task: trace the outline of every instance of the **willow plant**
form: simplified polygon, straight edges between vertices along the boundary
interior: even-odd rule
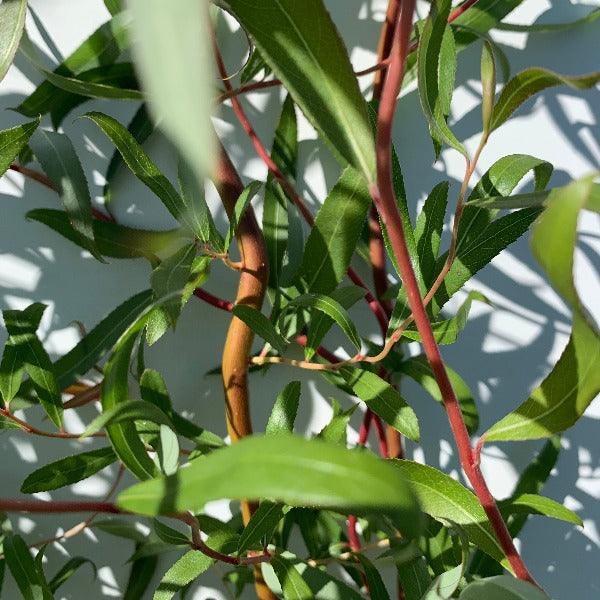
[[[600,210],[600,189],[593,174],[562,187],[547,188],[554,168],[543,160],[517,153],[501,158],[477,181],[473,181],[479,157],[500,127],[532,96],[552,86],[591,89],[600,79],[600,72],[573,76],[533,67],[511,76],[507,59],[490,34],[522,1],[432,0],[423,18],[417,17],[414,0],[390,0],[371,68],[354,73],[343,41],[322,0],[218,0],[213,7],[201,0],[105,0],[108,20],[53,69],[26,33],[27,0],[3,0],[0,6],[0,78],[4,76],[18,53],[40,72],[42,83],[15,108],[23,122],[0,133],[0,174],[12,170],[46,187],[58,206],[30,210],[28,227],[45,226],[110,267],[120,259],[146,259],[152,268],[149,285],[84,332],[80,341],[62,357],[51,359],[37,334],[46,307],[40,303],[2,313],[7,333],[0,369],[0,424],[6,435],[81,440],[85,450],[23,474],[22,497],[0,499],[4,514],[2,558],[24,599],[51,599],[75,571],[95,557],[72,557],[51,577],[43,560],[47,543],[67,540],[89,528],[135,542],[126,598],[172,599],[221,562],[224,583],[236,597],[253,591],[261,599],[355,598],[423,600],[548,599],[513,543],[531,513],[581,525],[579,516],[540,492],[560,452],[556,436],[577,422],[600,389],[599,330],[584,308],[573,282],[573,259],[579,212]],[[439,345],[459,343],[472,303],[488,301],[473,289],[452,317],[441,312],[445,304],[497,255],[528,231],[539,268],[573,311],[569,343],[550,372],[525,400],[506,399],[508,415],[479,434],[477,403],[462,377],[444,362]],[[202,427],[207,408],[199,402],[194,420],[183,415],[171,400],[158,365],[146,367],[143,348],[158,343],[194,296],[210,310],[231,313],[217,373],[221,376],[228,436],[224,438]],[[406,193],[391,134],[397,106],[411,86],[417,90],[437,159],[445,146],[465,158],[464,178],[457,198],[450,197],[447,180],[435,186],[419,212]],[[267,426],[252,424],[247,380],[282,365],[291,377],[296,369],[312,370],[340,390],[331,421],[311,440],[293,431],[302,394],[300,381],[290,380],[276,397]],[[406,377],[417,381],[446,412],[463,472],[461,480],[404,456],[405,440],[419,441],[420,424],[401,383]],[[459,52],[471,45],[481,50],[481,139],[471,155],[452,130],[450,111]],[[315,215],[297,188],[299,111],[340,164],[339,176]],[[536,459],[500,504],[493,498],[480,468],[480,454],[485,442],[547,439]],[[106,170],[103,204],[92,201],[86,174],[61,124],[75,110],[116,148]],[[175,230],[157,231],[117,223],[115,178],[129,170],[180,224]],[[243,182],[213,123],[225,102],[269,171],[265,181]],[[17,514],[87,513],[84,521],[41,546],[10,528]],[[279,87],[283,100],[274,140],[261,139],[245,111],[244,94]],[[28,495],[71,486],[114,464],[119,474],[108,496],[89,501],[32,499]],[[248,36],[250,57],[238,73],[228,73],[219,48],[224,41],[214,24],[224,10]],[[157,127],[170,142],[177,162],[177,182],[164,175],[142,147]],[[93,97],[137,104],[130,123],[80,107]],[[212,295],[210,264],[224,262],[238,286],[235,300]],[[94,402],[100,413],[81,431],[67,431],[62,416]],[[230,223],[225,231],[217,226],[204,194],[211,180]],[[353,321],[348,310],[365,301],[381,332],[377,342],[368,336],[369,324]],[[233,517],[227,522],[205,514],[205,504],[218,498],[233,501]],[[347,355],[334,354],[322,344],[334,328],[345,334]],[[347,431],[354,410],[364,414],[357,445],[348,444]],[[446,213],[453,213],[449,245],[441,246]],[[397,580],[384,584],[380,571],[385,564],[394,566]],[[514,193],[520,183],[532,176],[534,191]],[[166,565],[156,557],[168,549],[180,553]],[[47,416],[44,429],[30,424],[35,412]],[[408,342],[420,343],[421,356],[402,351]],[[147,536],[131,525],[140,519],[151,528]],[[373,78],[367,95],[358,86],[362,77]],[[255,217],[256,203],[262,203],[262,224]],[[367,448],[371,429],[378,443]],[[595,21],[598,9],[580,21]]]

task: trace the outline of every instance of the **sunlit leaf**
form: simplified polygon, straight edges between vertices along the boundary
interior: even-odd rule
[[[39,118],[34,121],[30,122],[6,130],[0,131],[0,177],[4,174],[13,161],[26,146],[31,136],[39,125]]]
[[[298,381],[290,381],[278,395],[266,426],[265,431],[266,435],[275,435],[281,433],[293,433],[294,424],[299,404],[301,388],[301,383]]]
[[[237,304],[233,309],[233,314],[245,323],[258,335],[262,338],[280,353],[284,352],[287,346],[287,342],[277,331],[269,319],[259,311],[250,306],[243,304]]]
[[[487,600],[549,600],[549,597],[536,586],[530,583],[505,575],[483,579],[471,583],[460,593],[460,600],[480,600],[484,598]]]
[[[0,81],[3,80],[12,63],[20,42],[24,30],[27,7],[27,0],[4,0],[0,5]]]

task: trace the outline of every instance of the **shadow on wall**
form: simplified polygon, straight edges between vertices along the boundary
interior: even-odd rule
[[[566,341],[569,319],[562,304],[533,272],[539,272],[525,239],[518,242],[501,258],[480,272],[470,287],[493,292],[494,308],[477,312],[457,345],[443,349],[445,358],[469,383],[481,409],[481,432],[522,401],[550,367]],[[57,206],[54,193],[10,173],[1,182],[2,230],[0,245],[1,308],[16,307],[36,300],[49,304],[45,341],[53,352],[64,352],[75,337],[73,320],[80,320],[89,328],[116,305],[148,285],[149,268],[144,261],[112,261],[104,266],[38,223],[25,223],[25,213],[33,208]],[[567,498],[586,522],[586,532],[559,522],[533,518],[524,531],[524,557],[545,588],[558,600],[572,598],[574,573],[578,575],[577,598],[592,600],[600,591],[598,568],[600,538],[595,523],[599,522],[600,475],[595,410],[564,436],[564,448],[555,472],[543,492],[560,502]],[[600,92],[575,93],[565,87],[548,91],[521,109],[514,123],[497,132],[482,160],[479,176],[502,154],[529,153],[558,164],[551,185],[561,185],[572,177],[599,165]],[[176,329],[146,353],[149,366],[160,366],[176,406],[193,414],[197,422],[221,435],[225,433],[220,378],[204,374],[217,365],[229,316],[198,301],[191,300]],[[398,107],[395,135],[413,217],[418,203],[440,180],[451,181],[451,198],[456,197],[460,165],[448,150],[434,167],[432,151],[416,93],[405,95]],[[569,32],[530,36],[522,50],[505,45],[514,72],[534,64],[572,75],[598,69],[596,48],[600,22]],[[251,377],[253,419],[257,429],[263,429],[276,394],[291,377],[303,382],[303,399],[298,420],[298,431],[317,432],[331,413],[324,399],[341,394],[322,379],[284,367]],[[133,114],[135,105],[95,101],[84,104],[65,120],[64,128],[75,143],[95,197],[102,195],[102,175],[113,150],[110,144],[91,123],[73,118],[93,109],[107,112],[126,122]],[[4,435],[0,440],[4,459],[0,471],[5,495],[18,495],[23,473],[82,448],[82,444]],[[422,424],[422,447],[409,446],[408,456],[424,457],[429,463],[458,474],[459,466],[442,409],[409,381],[402,392],[417,411]],[[173,222],[160,203],[140,182],[122,172],[116,184],[116,215],[124,224],[167,229]],[[300,141],[300,173],[311,172],[297,187],[315,208],[322,202],[324,185],[330,190],[340,170],[324,146],[312,138]],[[383,11],[367,9],[363,0],[327,3],[343,35],[361,51],[374,48]],[[508,493],[515,472],[520,472],[542,444],[534,442],[486,448],[484,467],[495,489]],[[98,531],[80,536],[64,545],[70,554],[97,555],[99,565],[124,565],[131,548]],[[79,598],[84,585],[89,599],[113,596],[125,583],[128,569],[103,567],[98,582],[90,586],[89,573],[78,572],[65,587],[65,597]],[[244,103],[261,139],[270,142],[282,98],[275,90]],[[242,175],[264,179],[264,168],[256,159],[249,140],[237,129],[226,132],[224,141]],[[78,522],[76,515],[63,519],[18,517],[13,522],[33,541],[44,539]],[[478,44],[459,55],[458,80],[466,94],[478,98],[479,48]],[[108,489],[116,471],[109,469],[71,490],[52,493],[51,497],[94,496]],[[459,139],[469,140],[480,133],[480,107],[474,103],[452,126]],[[556,1],[539,20],[558,22],[575,19],[590,8]],[[235,278],[217,264],[207,287],[225,298],[235,297]],[[154,135],[145,148],[169,176],[175,172],[172,157],[160,136]],[[65,550],[55,546],[47,550],[50,574],[62,563]],[[364,330],[376,328],[367,310],[358,305],[353,312]],[[23,121],[14,112],[0,111],[1,129]],[[16,106],[24,96],[0,93],[2,108]],[[40,77],[20,59],[16,68],[35,83]],[[593,243],[581,248],[592,264],[600,269]],[[334,331],[326,340],[332,350],[345,343]],[[217,574],[202,580],[205,586],[222,587]],[[70,428],[78,431],[84,424],[71,416]],[[227,122],[236,122],[229,107],[222,110]],[[81,417],[89,421],[95,410],[87,407]],[[162,557],[163,572],[175,556]],[[355,414],[352,424],[358,430],[361,414]],[[60,32],[58,15],[52,31]],[[367,278],[367,270],[357,265]]]

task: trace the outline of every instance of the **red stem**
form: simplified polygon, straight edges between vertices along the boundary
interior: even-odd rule
[[[232,312],[234,305],[232,302],[222,299],[214,295],[202,288],[196,288],[194,291],[194,295],[200,299],[215,307],[228,312]]]
[[[462,466],[495,532],[501,546],[517,577],[531,582],[535,582],[518,553],[505,523],[478,467],[474,462],[470,440],[459,405],[446,372],[420,293],[405,240],[402,222],[397,206],[392,180],[391,144],[392,126],[397,97],[401,87],[409,47],[409,43],[416,0],[403,0],[395,31],[390,63],[383,88],[379,110],[376,142],[377,164],[377,183],[370,186],[372,196],[388,232],[413,315],[422,340],[423,347],[434,374],[442,395]]]

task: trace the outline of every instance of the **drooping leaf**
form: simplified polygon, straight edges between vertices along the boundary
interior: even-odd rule
[[[20,42],[24,30],[27,7],[27,0],[4,0],[0,6],[0,81],[3,80],[12,63]]]
[[[419,41],[417,64],[418,68],[418,85],[421,104],[429,125],[434,140],[446,143],[467,157],[466,150],[447,125],[446,118],[448,103],[447,98],[454,86],[455,59],[453,45],[450,51],[443,52],[444,38],[447,44],[452,34],[447,22],[451,6],[450,0],[432,0],[429,15],[425,22]]]
[[[505,575],[501,575],[495,577],[487,578],[472,582],[460,593],[460,600],[481,600],[482,597],[488,600],[549,600],[549,597],[536,586],[530,583]]]
[[[243,304],[237,304],[232,311],[234,315],[246,323],[251,330],[262,338],[280,353],[284,352],[287,346],[287,342],[275,328],[269,319],[259,311],[250,306]]]
[[[271,435],[293,433],[294,422],[296,417],[300,399],[301,385],[300,381],[290,381],[277,397],[266,426],[265,435]]]
[[[21,487],[21,492],[28,494],[56,489],[70,485],[89,477],[116,461],[117,458],[112,448],[108,447],[69,456],[41,467],[26,477]]]
[[[2,358],[0,365],[0,392],[4,403],[7,407],[13,399],[18,393],[25,370],[24,363],[17,343],[13,340],[9,339],[4,346]]]
[[[588,89],[600,81],[600,72],[596,72],[574,77],[562,75],[546,69],[538,68],[530,68],[519,73],[506,84],[495,103],[491,125],[491,132],[499,127],[527,100],[534,95],[550,87],[565,85],[577,90]]]
[[[247,550],[263,546],[260,542],[264,539],[268,544],[277,525],[284,515],[284,507],[280,504],[271,502],[264,500],[254,513],[240,536],[238,543],[238,554],[244,554]]]
[[[93,220],[94,237],[99,251],[103,256],[118,258],[133,258],[144,257],[154,262],[157,255],[168,255],[189,240],[182,229],[177,229],[162,231],[154,231],[130,228],[111,222]],[[35,209],[27,213],[27,218],[44,224],[72,242],[84,248],[86,247],[86,242],[72,227],[66,212],[53,209]]]
[[[487,137],[490,133],[493,115],[496,84],[496,68],[493,47],[488,41],[485,41],[482,47],[481,62],[482,103],[482,114],[483,136]]]
[[[577,233],[577,223],[579,212],[588,203],[592,190],[593,176],[572,183],[565,187],[554,190],[544,211],[535,226],[531,240],[532,251],[556,288],[573,309],[573,323],[571,336],[568,344],[552,371],[523,404],[498,422],[486,434],[486,440],[510,440],[539,439],[565,430],[576,422],[600,390],[600,372],[597,368],[597,361],[600,354],[600,336],[597,328],[582,303],[575,287],[573,272],[573,259]]]
[[[367,558],[363,555],[358,554],[357,557],[360,563],[363,568],[367,584],[367,587],[371,600],[390,600],[390,597],[387,591],[381,576],[374,564]]]
[[[29,143],[32,150],[45,172],[57,189],[71,225],[79,235],[79,239],[84,240],[87,248],[96,258],[102,260],[95,242],[92,221],[92,204],[87,181],[82,167],[71,141],[66,135],[49,131],[38,129],[31,138]]]
[[[339,372],[354,392],[370,409],[387,423],[413,441],[419,441],[419,426],[416,414],[392,385],[371,371],[348,367],[343,367]]]
[[[144,595],[149,588],[152,579],[156,570],[158,563],[158,556],[146,556],[133,561],[124,595],[122,600],[136,600],[144,597]]]
[[[314,127],[323,135],[335,154],[364,174],[368,181],[375,178],[375,158],[374,143],[364,101],[341,38],[321,0],[308,0],[300,4],[292,0],[258,0],[251,5],[242,0],[228,0],[227,4],[259,49],[264,59],[277,75]],[[271,25],[267,28],[263,27],[266,22]]]
[[[351,168],[347,168],[342,173],[338,181],[325,200],[316,217],[315,223],[306,242],[300,274],[309,292],[327,294],[337,287],[348,269],[363,227],[371,201],[367,186],[361,174]]]
[[[26,146],[31,136],[39,125],[39,119],[5,130],[0,131],[0,177],[4,174],[13,161]]]
[[[485,513],[476,496],[461,484],[444,473],[432,467],[407,460],[398,460],[393,463],[410,483],[418,497],[423,511],[436,519],[442,519],[455,523],[465,531],[470,541],[508,568],[510,568]]]
[[[141,400],[122,400],[112,408],[104,411],[90,423],[80,437],[84,439],[105,428],[115,424],[139,420],[144,420],[161,425],[172,426],[172,422],[164,412],[154,404]]]
[[[236,201],[233,212],[230,218],[230,224],[223,246],[226,252],[227,251],[236,234],[239,223],[250,202],[257,193],[263,183],[258,181],[254,181],[246,186]]]
[[[189,546],[191,542],[188,536],[166,525],[157,519],[153,519],[154,530],[157,535],[163,542],[178,546]]]
[[[139,529],[133,522],[123,519],[109,518],[111,519],[96,519],[90,526],[110,535],[124,539],[131,540],[137,543],[144,543],[147,539],[147,534]]]
[[[443,406],[443,400],[433,372],[425,355],[419,355],[410,358],[402,362],[399,367],[401,372],[410,377],[423,387],[431,396]],[[472,434],[476,431],[479,423],[479,416],[476,404],[472,394],[468,386],[462,377],[455,371],[446,364],[444,365],[456,396],[468,431]]]
[[[182,0],[166,3],[161,0],[129,0],[128,5],[133,17],[131,31],[134,57],[143,87],[151,101],[149,107],[160,127],[179,150],[183,158],[195,173],[199,185],[210,171],[214,155],[211,116],[213,100],[213,65],[208,7],[203,3]]]
[[[292,436],[279,435],[274,436],[246,438],[229,447],[214,452],[200,460],[191,462],[189,466],[170,478],[159,478],[138,484],[121,493],[117,500],[118,505],[127,510],[149,514],[167,513],[182,510],[198,510],[208,501],[219,498],[252,499],[267,497],[297,506],[314,505],[354,511],[355,515],[366,511],[399,513],[407,524],[407,535],[412,535],[419,527],[419,510],[399,471],[367,452],[356,452],[317,440],[306,440]],[[355,486],[354,481],[359,476],[362,486]]]
[[[583,522],[578,515],[561,504],[549,498],[535,494],[521,494],[504,501],[500,501],[499,506],[504,515],[521,513],[541,515],[560,520],[577,525],[583,526]]]
[[[512,23],[498,23],[494,28],[505,31],[533,33],[552,33],[576,28],[582,25],[591,23],[600,18],[600,8],[592,9],[587,15],[573,21],[564,23],[533,23],[528,25],[524,25]]]
[[[294,563],[280,556],[272,558],[270,563],[280,583],[284,600],[309,600],[314,598],[313,592],[295,567]]]
[[[180,450],[177,436],[171,428],[165,425],[160,425],[159,432],[159,445],[157,449],[157,459],[162,473],[166,475],[172,475],[177,471],[179,464],[179,458]]]
[[[3,541],[3,550],[7,565],[12,575],[15,580],[24,600],[52,600],[53,596],[43,576],[36,566],[33,558],[28,547],[20,536],[10,534],[5,537]]]
[[[60,569],[48,583],[48,587],[52,593],[56,592],[60,586],[64,584],[80,567],[86,564],[92,565],[91,566],[95,579],[97,574],[97,570],[95,564],[90,560],[80,556],[76,556],[69,559]]]

